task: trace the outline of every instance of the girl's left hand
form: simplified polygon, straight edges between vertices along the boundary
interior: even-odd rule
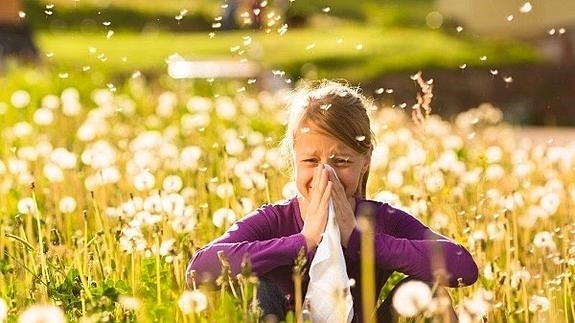
[[[329,179],[333,184],[332,185],[331,195],[334,205],[336,219],[340,232],[342,246],[346,248],[353,230],[357,224],[354,212],[354,204],[355,200],[346,196],[344,187],[332,170],[328,171]]]

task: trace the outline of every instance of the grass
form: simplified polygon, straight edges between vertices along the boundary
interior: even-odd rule
[[[251,88],[238,93],[236,82],[215,81],[209,90],[185,89],[174,83],[147,84],[145,78],[133,78],[113,89],[91,85],[89,79],[63,79],[49,71],[14,69],[0,80],[10,87],[0,86],[0,272],[0,311],[6,302],[8,322],[14,321],[27,310],[40,317],[48,314],[31,305],[48,304],[71,320],[146,322],[167,320],[178,322],[254,322],[258,312],[251,300],[255,281],[246,267],[236,286],[229,271],[221,272],[221,291],[198,285],[194,292],[185,292],[184,267],[197,248],[221,234],[231,223],[217,221],[213,215],[230,211],[240,218],[258,205],[283,198],[283,189],[289,180],[275,149],[283,129],[281,93],[260,93]],[[572,216],[575,187],[574,146],[535,145],[515,138],[513,130],[501,121],[501,112],[486,105],[460,115],[450,124],[433,115],[414,124],[403,110],[381,106],[372,114],[376,145],[367,196],[403,207],[441,233],[464,245],[472,254],[480,267],[480,279],[475,285],[451,291],[459,315],[492,322],[570,322],[574,321],[575,266]],[[231,153],[225,145],[243,143],[243,149]],[[237,114],[231,116],[221,113],[232,102]]]
[[[107,39],[104,27],[100,33],[42,32],[37,35],[38,42],[43,52],[51,54],[44,59],[58,71],[72,75],[82,73],[83,67],[89,67],[91,71],[109,74],[131,75],[136,70],[153,74],[164,73],[166,69],[166,59],[176,52],[188,59],[246,58],[260,63],[267,69],[285,70],[291,78],[298,78],[310,70],[320,77],[337,77],[357,81],[372,78],[386,72],[401,71],[415,71],[432,67],[455,68],[464,63],[470,66],[495,66],[533,62],[539,59],[534,50],[526,45],[503,40],[483,41],[468,38],[464,35],[442,33],[437,31],[402,28],[385,29],[380,27],[343,24],[335,27],[318,26],[317,28],[288,30],[283,36],[275,31],[269,34],[251,31],[217,32],[212,39],[207,33],[141,33],[117,32]],[[481,61],[480,56],[487,56],[489,60]],[[231,50],[237,46],[236,51]]]

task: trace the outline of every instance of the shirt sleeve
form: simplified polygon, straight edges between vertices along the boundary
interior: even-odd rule
[[[280,216],[272,211],[270,206],[258,210],[233,224],[223,235],[197,251],[189,263],[187,272],[195,271],[196,276],[202,280],[214,279],[220,275],[222,268],[218,256],[218,252],[222,251],[225,258],[229,263],[231,272],[233,276],[241,272],[241,264],[245,257],[249,260],[251,271],[262,276],[276,267],[293,265],[301,249],[307,252],[305,238],[300,232],[284,236],[278,236],[280,221],[275,221],[275,217]]]
[[[478,279],[478,268],[470,253],[464,247],[433,231],[423,224],[417,219],[403,211],[396,209],[384,204],[377,208],[377,217],[374,236],[376,264],[378,270],[397,271],[420,280],[430,282],[436,281],[439,277],[440,283],[453,287],[472,284]],[[359,261],[360,255],[361,233],[355,229],[351,235],[345,255],[352,261]]]

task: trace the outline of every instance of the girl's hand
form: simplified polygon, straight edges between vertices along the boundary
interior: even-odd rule
[[[328,210],[328,204],[332,189],[333,183],[328,180],[328,172],[323,165],[319,165],[314,171],[310,193],[310,198],[305,209],[304,224],[301,232],[305,237],[308,249],[312,249],[316,248],[320,241],[327,222]]]
[[[332,184],[331,195],[334,205],[335,213],[335,217],[340,231],[341,243],[343,247],[347,247],[351,233],[357,224],[354,212],[355,201],[354,201],[353,197],[348,199],[343,186],[333,171],[329,171],[329,179]]]

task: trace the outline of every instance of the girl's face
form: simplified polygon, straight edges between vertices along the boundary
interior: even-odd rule
[[[312,125],[303,125],[296,129],[294,141],[294,159],[296,183],[299,193],[309,200],[311,193],[311,185],[313,177],[313,171],[319,164],[329,164],[335,171],[340,181],[344,188],[347,197],[351,198],[357,190],[360,180],[361,175],[367,170],[370,160],[370,154],[360,154],[342,142],[323,132]]]

